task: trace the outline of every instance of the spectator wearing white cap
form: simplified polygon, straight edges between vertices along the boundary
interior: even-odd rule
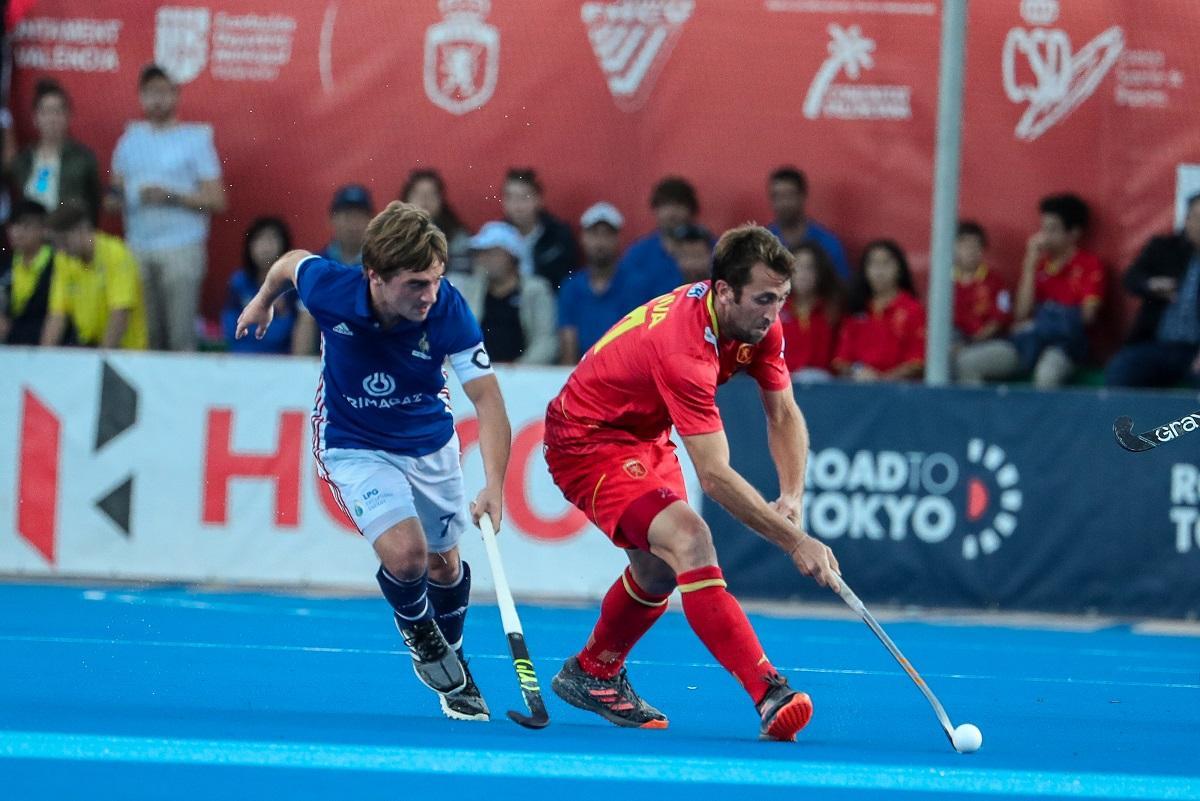
[[[520,232],[507,222],[493,221],[485,224],[470,241],[473,261],[473,273],[451,275],[450,280],[464,297],[483,330],[485,346],[493,362],[544,365],[555,364],[558,348],[556,333],[557,312],[554,290],[546,279],[536,274],[522,274],[519,267],[525,248]]]
[[[559,344],[561,365],[574,365],[613,324],[644,300],[641,283],[630,269],[618,269],[619,242],[624,220],[618,209],[608,202],[600,202],[586,209],[580,220],[582,245],[585,259],[584,266],[571,274],[559,289]]]

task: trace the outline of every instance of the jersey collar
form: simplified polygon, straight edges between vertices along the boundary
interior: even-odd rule
[[[713,332],[716,336],[720,337],[720,332],[714,305],[715,286],[710,285],[710,289],[706,296],[706,305],[709,315]]]

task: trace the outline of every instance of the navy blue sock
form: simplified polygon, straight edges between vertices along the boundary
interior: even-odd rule
[[[433,608],[427,593],[427,574],[423,573],[418,579],[406,580],[397,578],[381,565],[376,577],[384,596],[401,620],[401,624],[418,622],[431,619],[433,615]]]
[[[461,651],[465,617],[469,601],[471,574],[468,563],[463,560],[458,581],[452,585],[442,585],[432,581],[428,581],[428,596],[434,610],[434,618],[451,648]]]

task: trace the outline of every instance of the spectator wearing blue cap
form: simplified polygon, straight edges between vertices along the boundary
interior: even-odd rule
[[[585,259],[583,267],[573,272],[562,285],[558,296],[560,364],[574,365],[608,329],[643,300],[640,287],[631,272],[617,269],[620,235],[625,220],[617,208],[606,202],[599,202],[587,209],[581,217],[581,241]]]
[[[332,233],[332,239],[318,255],[349,266],[360,264],[362,247],[365,240],[367,227],[374,215],[374,208],[372,198],[367,188],[359,184],[351,184],[342,187],[334,194],[330,209],[330,222]]]
[[[569,226],[544,209],[542,186],[534,170],[513,168],[506,175],[503,192],[503,205],[506,221],[516,229],[521,237],[523,250],[520,259],[520,270],[523,275],[536,274],[548,280],[555,290],[578,263],[577,247]]]
[[[522,274],[518,265],[525,249],[520,232],[507,222],[493,221],[485,224],[470,241],[474,264],[473,273],[451,275],[450,280],[464,297],[483,330],[484,344],[493,362],[538,365],[555,364],[558,349],[556,333],[557,312],[554,290],[546,279],[536,274]]]
[[[368,226],[374,215],[374,205],[369,190],[361,184],[348,184],[335,191],[330,207],[330,225],[333,239],[316,255],[349,266],[361,264],[361,254]],[[300,303],[295,325],[292,331],[292,354],[297,355],[313,355],[319,351],[319,331],[316,322]]]

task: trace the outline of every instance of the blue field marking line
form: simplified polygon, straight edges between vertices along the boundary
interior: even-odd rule
[[[633,781],[848,790],[908,791],[951,794],[1043,796],[1107,799],[1200,799],[1200,781],[1195,778],[1111,773],[927,767],[846,762],[774,761],[738,758],[674,756],[666,761],[660,756],[481,749],[410,748],[358,745],[133,737],[9,731],[0,733],[0,758],[350,771],[516,778]]]

